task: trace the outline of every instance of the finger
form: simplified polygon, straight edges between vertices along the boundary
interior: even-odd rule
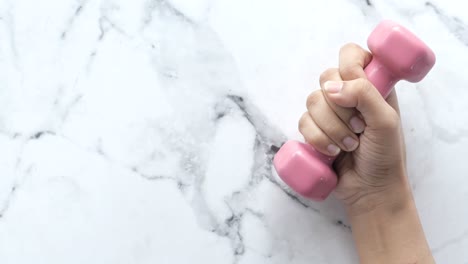
[[[299,129],[300,133],[304,136],[305,141],[312,145],[315,149],[325,155],[334,156],[338,155],[340,152],[340,148],[318,127],[310,116],[308,112],[305,112],[302,116],[299,122]]]
[[[347,125],[340,119],[329,105],[325,99],[324,93],[320,90],[313,93],[308,97],[308,112],[310,116],[317,126],[338,146],[343,150],[349,151],[353,151],[357,148],[359,144],[359,140],[355,133],[349,129]]]
[[[371,53],[367,51],[358,45],[353,43],[348,43],[340,49],[339,56],[339,71],[342,79],[346,81],[355,79],[360,78],[365,78],[366,76],[363,69],[369,64],[372,59]]]
[[[360,113],[362,115],[367,127],[371,127],[377,129],[389,129],[397,127],[399,124],[399,117],[395,109],[392,108],[383,98],[374,86],[366,79],[361,78],[356,80],[336,83],[331,83],[328,87],[326,84],[326,90],[328,98],[333,102],[342,107],[355,107]]]
[[[353,132],[358,134],[363,132],[365,127],[365,122],[360,117],[358,112],[353,108],[344,108],[337,105],[333,102],[328,99],[327,93],[323,93],[325,94],[325,98],[327,102],[330,107],[342,121],[346,124],[348,128],[352,130]],[[326,82],[329,81],[342,81],[338,68],[332,68],[327,70],[320,75],[320,84],[323,90]],[[307,104],[307,108],[309,108],[309,104]]]
[[[358,45],[353,43],[348,43],[340,49],[339,60],[339,69],[340,75],[343,80],[352,80],[360,78],[367,78],[365,74],[364,69],[372,60],[372,54]],[[398,100],[395,93],[394,89],[386,99],[389,104],[394,108],[399,116],[400,112],[399,111]],[[355,124],[359,124],[358,121],[354,120]]]

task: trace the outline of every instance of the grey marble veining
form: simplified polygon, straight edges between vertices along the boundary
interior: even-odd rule
[[[467,165],[463,158],[468,156],[467,77],[464,66],[468,60],[467,4],[461,1],[396,1],[334,0],[330,1],[242,0],[238,1],[218,0],[45,0],[1,0],[0,5],[0,213],[0,263],[357,263],[350,227],[340,203],[332,197],[322,203],[301,200],[279,181],[270,162],[278,147],[288,138],[302,139],[297,131],[297,122],[304,109],[306,95],[318,87],[318,75],[327,68],[336,66],[338,47],[351,41],[365,46],[367,35],[380,20],[386,18],[397,20],[414,31],[434,49],[438,58],[437,66],[424,81],[418,84],[401,83],[397,86],[408,153],[408,171],[423,224],[436,260],[441,263],[468,263],[468,209],[464,204],[468,197]]]

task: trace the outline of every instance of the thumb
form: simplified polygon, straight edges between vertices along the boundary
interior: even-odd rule
[[[384,129],[397,126],[399,123],[399,116],[396,110],[388,104],[375,87],[366,79],[362,78],[349,81],[341,82],[329,81],[324,84],[324,89],[329,100],[342,107],[355,108],[360,112],[366,123],[367,127],[378,129]]]

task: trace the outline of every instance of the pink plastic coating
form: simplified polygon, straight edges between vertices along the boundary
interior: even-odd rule
[[[429,47],[407,29],[392,21],[386,19],[377,26],[368,38],[368,46],[373,55],[373,59],[365,69],[366,74],[368,79],[378,90],[385,99],[399,80],[406,80],[412,82],[417,82],[423,79],[432,68],[435,63],[435,55]],[[335,189],[337,182],[337,177],[332,167],[335,158],[321,154],[308,144],[295,141],[287,141],[280,149],[274,158],[273,163],[276,170],[281,179],[293,190],[305,198],[320,201],[325,199]]]

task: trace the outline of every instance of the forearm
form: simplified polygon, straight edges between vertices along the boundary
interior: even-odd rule
[[[425,237],[411,193],[408,188],[405,186],[394,190],[388,190],[389,201],[381,204],[367,212],[361,212],[357,213],[351,210],[349,212],[355,242],[360,257],[361,263],[393,263],[397,264],[416,263],[435,263]]]

